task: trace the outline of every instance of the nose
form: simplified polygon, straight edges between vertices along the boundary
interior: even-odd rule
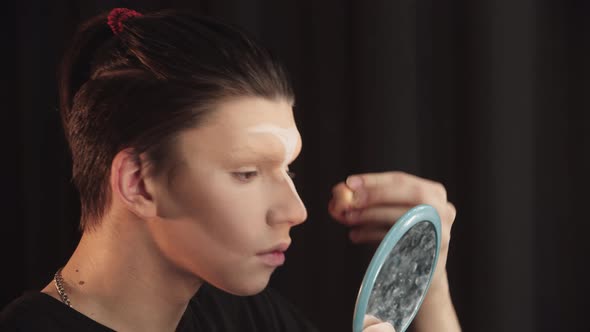
[[[269,224],[289,223],[291,227],[303,223],[307,218],[307,211],[291,179],[286,175],[280,182],[276,190],[272,192],[272,199],[273,203],[268,212],[267,219]]]

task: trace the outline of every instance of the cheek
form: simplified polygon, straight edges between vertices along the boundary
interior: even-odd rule
[[[265,209],[260,203],[261,199],[253,188],[241,185],[225,181],[219,176],[210,176],[207,181],[185,181],[174,190],[175,212],[179,218],[156,221],[157,229],[153,229],[153,235],[161,253],[174,266],[231,293],[242,295],[250,295],[259,292],[267,285],[271,270],[261,265],[256,257],[256,253],[266,248],[272,238],[269,235],[265,219]]]
[[[256,247],[260,236],[264,235],[263,228],[265,224],[265,207],[260,204],[262,200],[252,190],[248,190],[248,186],[238,184],[227,174],[220,171],[212,172],[203,173],[195,172],[187,174],[170,189],[170,197],[168,205],[168,215],[178,222],[171,221],[171,224],[176,224],[175,237],[186,238],[183,242],[188,241],[198,248],[193,248],[198,251],[202,248],[214,248],[245,253],[261,249]]]

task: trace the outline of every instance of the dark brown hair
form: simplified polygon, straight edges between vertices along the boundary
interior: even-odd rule
[[[293,103],[293,92],[284,69],[268,50],[261,47],[253,38],[234,26],[191,13],[167,10],[130,18],[124,22],[122,31],[115,36],[107,24],[107,13],[97,16],[81,26],[63,60],[59,73],[60,107],[63,126],[72,155],[73,167],[73,181],[79,191],[81,203],[81,229],[96,226],[111,201],[109,181],[111,165],[114,157],[119,151],[130,148],[136,158],[144,152],[154,174],[163,173],[174,158],[172,154],[174,138],[180,131],[198,126],[206,115],[213,111],[215,104],[228,97],[257,96],[272,99],[284,98]]]

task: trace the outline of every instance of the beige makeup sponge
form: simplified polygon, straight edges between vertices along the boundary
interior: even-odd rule
[[[334,212],[339,215],[341,214],[346,210],[352,207],[354,196],[354,192],[349,188],[345,185],[341,186],[338,186],[333,192],[334,205],[333,206]]]

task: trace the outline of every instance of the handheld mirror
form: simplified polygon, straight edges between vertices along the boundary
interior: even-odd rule
[[[361,332],[365,315],[372,315],[385,322],[390,322],[397,332],[403,332],[407,329],[417,312],[428,290],[438,257],[440,248],[441,227],[439,215],[431,205],[418,205],[410,210],[397,221],[383,239],[373,257],[365,273],[356,302],[353,321],[353,332]]]

